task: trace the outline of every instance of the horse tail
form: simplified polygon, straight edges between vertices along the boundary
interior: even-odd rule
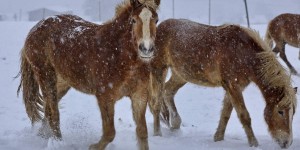
[[[163,99],[163,101],[161,101],[161,109],[160,118],[164,124],[165,123],[168,127],[172,126],[170,124],[170,117],[169,108],[168,108],[166,103]]]
[[[23,48],[21,52],[21,62],[19,74],[16,77],[21,76],[21,80],[17,91],[18,96],[22,87],[23,93],[23,101],[25,104],[26,112],[31,121],[32,124],[41,120],[42,118],[42,114],[44,113],[43,106],[44,102],[40,93],[40,88],[38,83],[35,77],[34,78],[34,73],[31,65],[26,58],[25,53],[25,49]]]
[[[267,29],[264,40],[269,46],[271,48],[273,48],[273,40],[270,34],[269,28],[270,30],[270,23],[267,28]]]

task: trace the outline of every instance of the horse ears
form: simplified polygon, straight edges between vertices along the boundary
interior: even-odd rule
[[[155,3],[158,7],[160,4],[160,0],[154,0]]]
[[[130,3],[133,8],[135,8],[142,3],[139,2],[139,0],[130,0]]]
[[[294,89],[295,94],[297,94],[297,87],[292,88]]]

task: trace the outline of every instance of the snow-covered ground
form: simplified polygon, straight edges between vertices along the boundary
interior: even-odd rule
[[[17,97],[16,92],[19,82],[19,78],[14,80],[19,70],[19,53],[23,45],[26,36],[30,29],[35,23],[25,22],[0,22],[0,150],[30,150],[51,149],[76,150],[87,149],[89,145],[96,142],[100,139],[102,127],[99,110],[94,97],[72,90],[66,95],[60,103],[61,127],[63,137],[63,141],[47,140],[43,139],[36,135],[39,124],[32,128],[24,107],[21,96]],[[245,133],[234,111],[228,125],[225,135],[225,140],[220,142],[213,142],[213,136],[217,128],[224,92],[222,88],[210,88],[187,84],[178,93],[175,98],[178,110],[182,118],[183,122],[180,130],[173,132],[168,129],[165,125],[162,125],[163,137],[153,137],[153,121],[151,113],[148,110],[146,114],[149,137],[149,143],[150,149],[161,150],[161,149],[170,150],[202,150],[212,149],[237,150],[260,149],[267,150],[280,148],[276,143],[272,141],[263,118],[263,111],[265,104],[260,92],[256,86],[252,84],[245,90],[244,95],[247,107],[252,118],[252,124],[254,132],[260,144],[258,148],[249,148]],[[115,124],[117,133],[115,140],[106,148],[109,150],[128,150],[137,149],[135,131],[135,125],[132,118],[131,103],[128,98],[124,98],[116,103]],[[294,141],[292,145],[289,149],[299,149],[300,145],[300,112],[297,111],[293,121],[294,133]],[[299,49],[294,48],[287,46],[286,51],[289,59],[299,73],[300,71],[298,53]],[[251,26],[260,32],[263,37],[267,25]],[[296,76],[292,76],[294,86],[300,87],[300,77]]]

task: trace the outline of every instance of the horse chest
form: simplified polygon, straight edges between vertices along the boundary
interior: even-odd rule
[[[146,67],[147,66],[144,65],[140,66],[133,66],[129,69],[125,71],[124,70],[124,74],[123,78],[119,78],[120,80],[119,82],[121,83],[118,89],[121,94],[125,96],[129,96],[136,91],[141,87],[145,86],[143,85],[148,85],[150,72],[149,71]]]

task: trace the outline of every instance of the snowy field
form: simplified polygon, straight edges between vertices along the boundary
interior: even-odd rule
[[[70,90],[68,94],[63,98],[60,104],[61,126],[63,141],[46,140],[41,138],[36,135],[39,124],[32,128],[29,120],[25,112],[24,105],[22,101],[22,97],[17,97],[16,93],[19,82],[19,78],[14,80],[19,70],[19,53],[23,45],[26,36],[30,29],[35,23],[25,22],[0,22],[0,150],[38,150],[42,149],[49,150],[82,150],[87,149],[90,144],[97,142],[102,134],[102,127],[98,107],[96,103],[96,99],[92,96],[83,94],[74,90]],[[187,84],[178,93],[175,98],[178,110],[182,118],[183,123],[180,130],[173,132],[168,129],[165,125],[162,125],[162,137],[153,137],[153,121],[151,113],[148,110],[146,114],[149,137],[149,145],[150,149],[159,150],[203,150],[213,149],[232,150],[267,150],[280,149],[277,143],[272,140],[263,117],[263,111],[265,103],[260,92],[256,86],[252,83],[244,92],[244,96],[246,104],[252,119],[252,126],[255,134],[260,145],[256,148],[249,148],[247,138],[241,124],[237,118],[236,114],[234,111],[228,124],[225,136],[225,140],[220,142],[214,142],[213,137],[218,123],[224,92],[222,88],[210,88]],[[115,110],[115,117],[116,137],[112,143],[106,148],[109,150],[130,150],[137,149],[135,131],[135,125],[132,118],[131,103],[128,98],[124,98],[117,102]],[[294,141],[292,145],[289,149],[299,149],[300,145],[300,114],[299,110],[295,114],[293,123],[294,135]],[[288,46],[286,50],[288,57],[299,73],[300,67],[298,57],[298,49]],[[258,26],[252,26],[263,36],[266,29],[266,25],[260,25]],[[300,77],[292,75],[293,85],[300,87]]]

